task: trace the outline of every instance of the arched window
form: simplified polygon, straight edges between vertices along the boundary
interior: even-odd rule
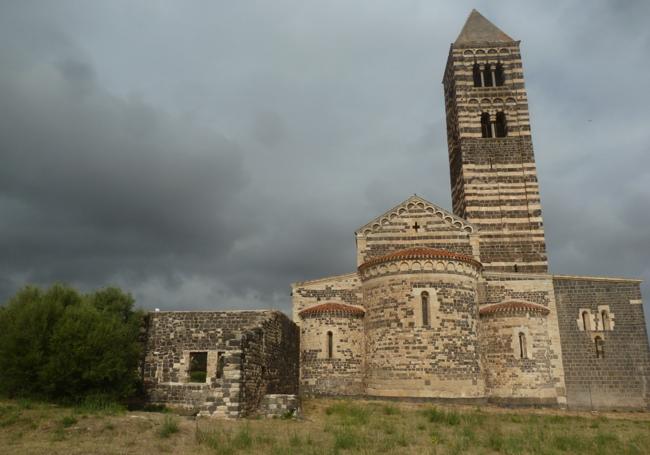
[[[422,320],[422,324],[425,328],[429,326],[429,292],[425,291],[421,293],[421,298]]]
[[[485,112],[481,114],[481,125],[482,137],[485,138],[489,138],[493,137],[492,132],[492,126],[490,120],[490,114],[486,112]]]
[[[503,86],[505,82],[505,76],[503,68],[503,66],[501,63],[497,63],[496,67],[495,68],[495,85],[498,86]]]
[[[585,311],[582,312],[582,318],[583,328],[586,332],[587,331],[591,330],[590,317],[590,316],[589,312]]]
[[[490,64],[486,64],[484,68],[483,74],[483,78],[484,86],[486,87],[490,87],[494,86],[493,75],[492,68]]]
[[[332,359],[333,357],[333,334],[330,330],[327,333],[327,353],[328,359]]]
[[[482,80],[480,66],[477,62],[473,66],[473,76],[474,86],[476,87],[480,87],[484,84],[482,84]]]
[[[506,114],[501,111],[496,113],[495,137],[507,137],[507,129]]]
[[[605,355],[604,350],[604,343],[603,339],[599,336],[598,336],[594,339],[596,351],[596,357],[599,358],[604,358]]]
[[[518,338],[519,337],[520,358],[527,358],[526,340],[526,336],[523,332],[519,332]]]
[[[601,313],[601,317],[603,328],[603,330],[611,330],[611,328],[608,311],[606,310],[602,310]]]

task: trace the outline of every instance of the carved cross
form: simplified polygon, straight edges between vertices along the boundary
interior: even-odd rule
[[[416,220],[414,224],[412,227],[417,233],[419,229],[420,228],[421,228],[420,224],[419,226]]]

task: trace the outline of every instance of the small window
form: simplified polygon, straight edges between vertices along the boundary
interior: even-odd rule
[[[501,111],[496,113],[496,123],[495,127],[496,137],[507,137],[507,129],[506,114]]]
[[[207,352],[190,352],[189,378],[190,382],[206,382],[207,372]]]
[[[425,327],[429,327],[429,292],[425,291],[421,293],[421,298],[422,320],[422,325]]]
[[[217,363],[216,378],[219,379],[223,377],[223,373],[225,364],[225,353],[223,352],[219,352],[218,355],[217,359]]]
[[[604,343],[603,339],[599,336],[596,336],[594,340],[596,351],[596,357],[599,358],[603,358],[605,357],[604,348]]]
[[[582,312],[582,318],[583,328],[586,332],[587,331],[591,330],[590,319],[590,317],[589,312],[585,311]]]
[[[527,358],[526,335],[523,332],[519,332],[518,336],[519,340],[519,350],[520,358],[525,359],[523,358]]]
[[[601,316],[603,328],[606,331],[611,330],[609,315],[607,310],[602,310],[601,312]]]
[[[477,87],[481,87],[482,85],[482,77],[480,67],[478,63],[475,63],[473,67],[473,76],[474,86]]]
[[[493,137],[492,134],[492,126],[490,120],[490,114],[486,112],[485,112],[481,114],[481,125],[482,137],[485,138],[489,138]]]
[[[505,76],[503,68],[503,66],[501,63],[497,63],[495,70],[495,80],[496,86],[503,86],[505,82]]]
[[[327,355],[328,359],[332,359],[333,357],[333,334],[330,330],[327,333]]]

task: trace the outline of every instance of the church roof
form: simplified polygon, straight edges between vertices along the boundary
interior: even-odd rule
[[[551,311],[548,308],[542,305],[531,302],[515,300],[510,300],[494,304],[485,305],[480,308],[479,312],[480,316],[501,313],[499,314],[512,313],[525,313],[529,312],[538,313],[545,315]]]
[[[341,315],[362,316],[366,313],[362,308],[344,304],[332,302],[328,302],[319,305],[313,306],[299,312],[300,317],[313,316],[323,314],[336,314]]]
[[[442,217],[450,226],[454,226],[456,229],[465,231],[469,233],[477,231],[477,227],[466,220],[432,203],[417,195],[413,195],[401,203],[357,229],[354,233],[358,234],[370,232],[380,227],[383,221],[388,219],[393,214],[399,213],[402,209],[406,209],[411,204],[422,204],[423,207],[433,213],[439,213]]]
[[[464,44],[484,42],[513,42],[514,40],[482,15],[474,8],[470,14],[458,37],[454,43],[455,45]]]
[[[424,247],[417,247],[415,248],[411,248],[399,250],[388,254],[371,259],[359,266],[359,270],[361,270],[374,265],[386,262],[390,262],[398,260],[421,259],[450,259],[459,261],[469,263],[477,267],[482,267],[481,263],[470,256],[453,252],[446,250]]]

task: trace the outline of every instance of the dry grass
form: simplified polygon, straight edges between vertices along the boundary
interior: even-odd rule
[[[12,401],[0,401],[0,451],[4,454],[219,454],[343,454],[347,453],[462,454],[516,454],[520,453],[549,454],[650,454],[650,415],[646,413],[579,414],[556,410],[506,410],[498,408],[448,407],[397,402],[315,399],[304,402],[304,420],[260,419],[229,421],[213,419],[194,419],[162,413],[126,412],[115,409],[64,408],[46,404]]]

